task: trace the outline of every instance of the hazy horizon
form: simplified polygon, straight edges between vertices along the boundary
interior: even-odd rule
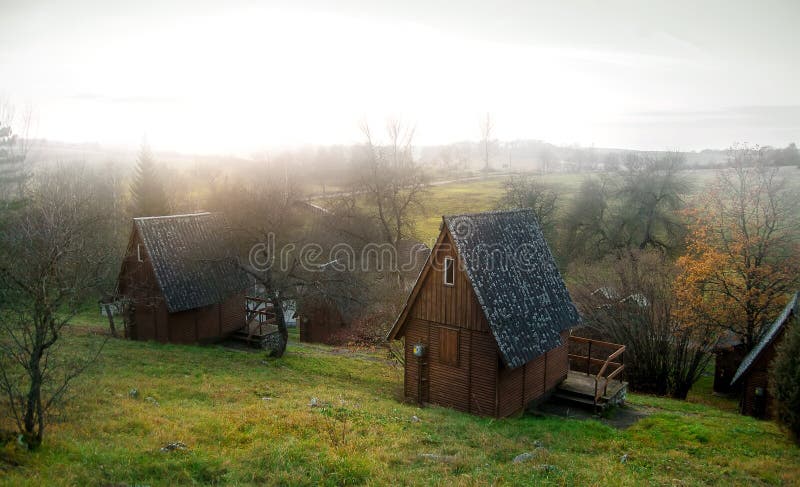
[[[569,6],[537,5],[532,2],[460,3],[457,9],[431,2],[385,3],[351,0],[334,3],[308,1],[302,9],[289,2],[141,2],[111,6],[106,2],[0,1],[0,71],[0,95],[11,99],[19,112],[30,103],[34,112],[33,137],[60,141],[136,147],[144,134],[155,149],[191,153],[246,153],[277,146],[349,144],[361,141],[359,122],[366,120],[378,131],[388,117],[398,117],[416,126],[416,144],[432,145],[480,138],[479,118],[491,112],[498,140],[535,139],[557,144],[649,150],[723,149],[737,142],[782,146],[800,139],[800,104],[797,30],[800,5],[789,1],[764,2],[750,6],[737,2],[671,2],[660,6],[635,2],[572,2]]]

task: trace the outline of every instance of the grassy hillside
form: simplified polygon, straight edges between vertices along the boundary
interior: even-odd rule
[[[379,352],[350,353],[325,347],[291,343],[284,359],[268,361],[261,353],[220,347],[178,346],[110,340],[100,360],[76,385],[68,408],[49,430],[41,451],[30,454],[7,447],[0,457],[21,462],[19,467],[0,466],[0,485],[62,485],[295,484],[299,485],[406,484],[428,485],[543,484],[547,485],[734,484],[795,484],[800,481],[800,449],[790,444],[774,424],[743,417],[702,404],[631,395],[628,401],[652,414],[626,430],[617,430],[598,421],[530,416],[500,420],[480,418],[437,407],[420,408],[399,402],[403,374]],[[84,327],[66,336],[65,351],[79,353],[103,338],[92,332],[102,326],[96,318],[83,317]],[[161,452],[163,445],[180,440],[189,449]],[[514,464],[512,460],[522,452],[535,452],[533,460]],[[139,390],[139,398],[128,397],[132,388]],[[318,404],[327,407],[310,407],[313,397]]]

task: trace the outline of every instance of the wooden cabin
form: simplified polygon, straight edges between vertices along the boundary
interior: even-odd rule
[[[762,419],[770,419],[774,417],[774,397],[770,389],[769,380],[773,360],[775,356],[777,347],[782,341],[788,327],[799,314],[800,310],[800,300],[796,292],[776,320],[772,323],[756,346],[746,355],[735,374],[731,384],[740,387],[740,413]]]
[[[131,234],[117,283],[117,292],[125,305],[126,336],[131,339],[176,343],[210,342],[224,338],[244,326],[246,321],[245,292],[249,285],[248,276],[241,269],[225,241],[228,226],[220,213],[198,213],[194,214],[157,217],[134,218]]]
[[[713,392],[718,395],[728,396],[737,394],[739,389],[731,384],[735,374],[747,353],[744,343],[733,332],[729,332],[722,335],[717,341],[712,349],[714,355],[715,365],[715,373],[713,385]]]
[[[350,325],[350,321],[345,318],[335,302],[321,298],[317,299],[310,299],[306,298],[298,310],[299,339],[303,342],[334,344],[340,333]]]
[[[326,299],[320,296],[301,298],[297,312],[300,342],[322,343],[334,345],[345,340],[356,319],[363,318],[360,308],[350,303],[338,303],[332,299]],[[427,259],[430,249],[423,243],[413,239],[404,239],[398,242],[396,254],[393,258],[394,262],[382,264],[396,266],[400,279],[413,285]],[[375,278],[379,276],[385,277],[383,273],[371,272],[366,268],[363,274],[375,274]],[[367,239],[350,234],[346,238],[367,240]],[[379,259],[385,256],[374,256]],[[405,291],[410,291],[410,285]]]
[[[433,403],[480,415],[499,417],[509,416],[548,396],[568,375],[569,363],[567,343],[570,328],[578,323],[579,317],[532,210],[514,210],[443,217],[440,234],[400,314],[387,338],[391,340],[405,338],[405,362],[404,395],[417,403]]]

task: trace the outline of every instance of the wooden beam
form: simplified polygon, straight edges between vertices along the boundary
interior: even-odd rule
[[[612,348],[616,348],[623,347],[624,345],[608,342],[586,338],[572,335],[568,337],[569,342],[570,341],[578,343],[584,343],[608,347]]]
[[[582,355],[568,354],[568,357],[577,361],[586,361],[588,357],[592,364],[599,364],[597,365],[605,364],[606,360],[600,359],[592,358]],[[622,364],[615,362],[609,362],[609,365],[618,366]]]

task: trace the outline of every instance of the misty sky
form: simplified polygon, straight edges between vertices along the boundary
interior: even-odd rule
[[[491,111],[499,139],[528,138],[586,146],[689,150],[726,147],[738,141],[783,146],[800,138],[800,1],[562,1],[455,2],[342,0],[334,2],[165,1],[152,2],[0,0],[0,93],[20,107],[30,103],[35,111],[34,136],[73,142],[95,142],[136,146],[144,134],[155,148],[194,152],[246,152],[270,147],[309,143],[352,143],[360,140],[359,121],[367,119],[376,129],[390,115],[416,124],[418,145],[479,138],[480,114]]]

